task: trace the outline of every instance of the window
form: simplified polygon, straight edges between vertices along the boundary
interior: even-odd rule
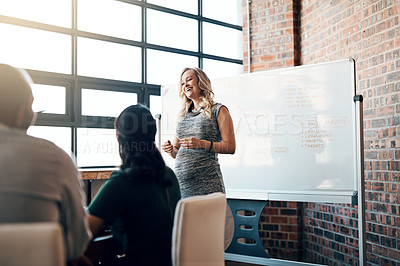
[[[197,51],[198,47],[198,25],[197,20],[150,9],[149,9],[147,13],[147,41],[152,44],[154,44],[188,50],[193,51]],[[180,29],[178,30],[172,30],[174,29]]]
[[[180,72],[186,66],[203,68],[212,79],[242,73],[242,22],[241,1],[181,0],[131,0],[127,1],[107,0],[1,0],[0,5],[0,33],[2,37],[0,48],[7,53],[0,53],[0,61],[16,67],[27,69],[33,79],[34,111],[38,113],[36,124],[29,129],[29,134],[50,140],[63,149],[75,159],[78,166],[84,169],[116,167],[120,162],[113,124],[116,116],[129,105],[140,103],[149,106],[154,116],[162,113],[160,92],[163,85],[176,88]]]
[[[234,29],[227,28],[223,26],[217,25],[210,23],[203,23],[204,32],[204,45],[203,43],[205,53],[213,54],[224,57],[228,57],[238,59],[242,59],[242,47],[240,41],[242,37],[242,32],[238,30]],[[219,38],[215,38],[216,35]]]
[[[242,25],[242,1],[222,0],[214,1],[216,0],[202,0],[203,6],[203,15],[204,17],[213,19],[237,25]]]
[[[77,133],[78,146],[77,159],[77,163],[78,167],[102,167],[106,166],[111,167],[120,165],[119,148],[118,143],[116,139],[116,134],[115,129],[89,128],[78,128]]]
[[[141,82],[141,51],[140,47],[131,46],[117,43],[102,41],[86,38],[78,38],[78,57],[77,61],[78,65],[78,75],[84,76],[136,82]]]
[[[142,27],[141,23],[142,19],[141,12],[141,8],[142,7],[126,3],[112,0],[79,0],[77,8],[77,25],[79,30],[89,32],[110,36],[132,40],[141,41],[142,31],[141,33]]]
[[[48,31],[1,23],[0,24],[0,34],[2,37],[0,44],[0,50],[3,51],[0,55],[0,61],[18,67],[57,73],[71,74],[71,64],[72,60],[71,45],[72,40],[70,36],[66,34],[50,32]]]
[[[71,144],[71,128],[63,127],[40,126],[32,126],[27,130],[27,134],[36,137],[40,137],[48,140],[52,142],[63,149],[65,152],[71,156],[73,155]]]
[[[34,112],[48,113],[59,114],[66,114],[66,88],[61,86],[57,86],[38,84],[32,84],[32,91],[34,99],[32,108]]]
[[[194,14],[198,14],[198,1],[196,0],[183,0],[185,1],[179,0],[167,0],[169,1],[161,0],[147,0],[147,2],[153,4],[173,9]]]
[[[82,115],[97,116],[116,117],[127,107],[131,105],[137,104],[137,94],[135,93],[118,92],[110,91],[104,91],[88,89],[82,89]]]
[[[34,0],[36,1],[28,0],[2,0],[0,3],[0,15],[3,15],[31,21],[43,23],[63,27],[71,27],[71,20],[72,22],[71,13],[71,0]]]
[[[243,72],[242,69],[242,65],[240,65],[233,63],[216,60],[208,59],[204,59],[203,62],[203,69],[207,74],[211,80],[219,78],[227,77],[240,74]]]
[[[149,49],[147,54],[148,70],[147,72],[148,76],[148,82],[154,84],[167,84],[173,83],[179,85],[179,75],[182,69],[188,66],[192,67],[194,66],[198,66],[198,58],[194,56],[190,56],[186,55]]]

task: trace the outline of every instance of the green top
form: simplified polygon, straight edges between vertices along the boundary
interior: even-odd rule
[[[171,262],[171,242],[173,222],[176,205],[181,196],[177,179],[173,171],[167,167],[165,173],[166,177],[172,181],[173,185],[170,187],[163,187],[154,182],[148,182],[145,178],[139,177],[130,178],[124,175],[119,171],[114,172],[101,188],[94,199],[88,207],[89,213],[106,221],[111,226],[114,237],[121,243],[126,253],[127,258],[132,258],[138,265],[141,260],[143,265],[159,264],[160,265],[169,265]]]

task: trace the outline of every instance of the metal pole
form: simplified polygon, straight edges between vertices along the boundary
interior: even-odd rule
[[[362,95],[356,102],[356,110],[358,110],[358,116],[360,120],[357,124],[357,129],[359,138],[358,142],[359,146],[359,149],[357,149],[359,159],[358,174],[359,178],[358,187],[358,219],[359,241],[359,258],[360,266],[366,265],[366,243],[365,210],[365,188],[364,165],[364,161],[363,138],[363,114]]]
[[[162,115],[160,114],[156,114],[155,116],[157,123],[158,131],[157,129],[158,135],[158,137],[156,141],[156,145],[161,151],[161,137],[162,133],[161,126],[161,119]]]

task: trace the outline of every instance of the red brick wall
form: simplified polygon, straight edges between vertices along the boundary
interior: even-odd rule
[[[357,93],[364,95],[364,139],[365,161],[367,239],[367,259],[369,265],[400,265],[400,194],[399,171],[398,167],[400,142],[397,134],[400,128],[399,104],[400,74],[400,62],[399,58],[400,36],[399,14],[400,4],[395,1],[316,1],[302,1],[301,18],[301,38],[302,64],[308,64],[352,57],[356,60],[357,81]],[[305,207],[306,257],[316,262],[355,264],[358,260],[358,250],[357,209],[351,206],[331,204],[327,205],[315,204],[306,204]]]
[[[311,64],[349,58],[353,57],[356,61],[356,79],[357,93],[364,95],[364,138],[366,191],[367,255],[368,265],[400,265],[400,173],[399,169],[400,151],[400,106],[399,102],[400,80],[400,1],[390,0],[326,0],[252,0],[250,7],[251,72],[292,66],[299,64]],[[358,219],[357,206],[341,204],[329,204],[305,203],[300,206],[296,204],[296,208],[304,213],[296,218],[303,230],[302,238],[297,244],[299,257],[306,261],[335,265],[358,265]],[[275,246],[286,245],[290,242],[281,238],[287,234],[281,226],[286,223],[275,223],[270,220],[274,217],[279,220],[282,215],[281,210],[288,209],[270,205],[266,207],[260,224],[260,235],[264,243],[264,247],[279,258],[296,259],[287,255],[284,251],[274,250]],[[247,24],[244,22],[245,72],[248,68],[247,55]],[[243,11],[246,22],[246,5],[244,0]],[[294,206],[295,203],[287,203],[287,206]],[[297,226],[294,220],[290,225]],[[279,231],[282,235],[272,234]]]
[[[268,1],[264,0],[252,0],[250,6],[250,35],[251,57],[251,72],[259,71],[276,68],[298,65],[299,55],[298,51],[300,43],[298,41],[299,36],[298,13],[298,6],[294,4],[292,0]],[[247,60],[248,54],[247,42],[248,36],[246,0],[244,0],[243,9],[244,17],[243,33],[244,31],[244,72],[248,72],[248,64]]]
[[[271,201],[266,206],[263,211],[259,225],[260,238],[264,247],[269,255],[274,258],[279,258],[299,261],[303,259],[303,251],[302,240],[303,236],[302,219],[302,203],[292,202],[279,202]]]

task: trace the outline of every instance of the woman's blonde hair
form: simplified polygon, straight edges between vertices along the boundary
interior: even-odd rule
[[[215,104],[213,98],[214,98],[214,94],[212,90],[211,82],[205,72],[201,69],[196,67],[190,68],[184,68],[181,73],[179,82],[179,86],[178,93],[181,100],[181,107],[179,113],[178,118],[183,117],[188,112],[190,107],[193,103],[192,100],[188,99],[184,93],[181,83],[183,74],[187,71],[192,70],[195,74],[198,80],[198,86],[201,91],[201,97],[200,107],[202,107],[202,111],[209,120],[212,116],[212,110]]]

